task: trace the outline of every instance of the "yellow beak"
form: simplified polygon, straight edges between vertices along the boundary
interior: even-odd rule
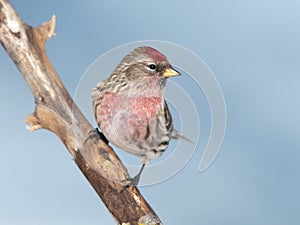
[[[166,69],[165,69],[163,73],[163,77],[168,78],[174,76],[182,75],[180,73],[172,68],[168,68]]]

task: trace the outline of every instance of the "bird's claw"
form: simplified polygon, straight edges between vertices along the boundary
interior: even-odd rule
[[[136,187],[138,185],[142,172],[144,169],[146,164],[144,162],[143,164],[139,171],[137,175],[133,177],[134,178],[129,177],[124,180],[122,180],[122,184],[124,182],[129,182],[122,188],[121,193],[126,189],[130,187]]]
[[[88,136],[84,142],[84,144],[90,139],[94,139],[95,137],[98,141],[100,139],[103,140],[107,145],[109,142],[106,138],[102,132],[101,133],[97,127],[96,129],[90,130],[88,134]]]
[[[122,183],[127,182],[129,182],[121,189],[121,193],[125,190],[130,187],[136,187],[138,185],[140,178],[139,174],[134,177],[133,178],[129,177],[121,181]]]

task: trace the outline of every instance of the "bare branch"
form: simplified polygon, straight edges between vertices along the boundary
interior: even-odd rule
[[[74,103],[47,56],[45,45],[46,41],[54,35],[55,24],[56,20],[54,15],[50,21],[44,23],[36,29],[24,23],[7,0],[0,0],[0,42],[20,71],[32,92],[35,102],[35,111],[27,117],[26,121],[29,130],[46,129],[56,134],[64,144],[74,159],[77,165],[88,180],[113,216],[118,224],[162,224],[153,210],[136,188],[131,188],[119,193],[123,186],[119,181],[123,180],[128,177],[127,170],[112,149],[103,140],[94,138],[85,142],[90,133],[93,129],[89,123]]]

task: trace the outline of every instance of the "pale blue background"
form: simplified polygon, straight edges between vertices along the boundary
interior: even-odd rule
[[[227,105],[228,117],[227,131],[221,152],[214,164],[204,173],[197,172],[199,162],[202,152],[197,151],[191,161],[180,173],[163,183],[140,189],[144,195],[166,224],[245,225],[289,225],[300,224],[300,108],[299,104],[300,94],[300,0],[279,1],[275,0],[213,1],[108,1],[104,2],[96,1],[19,1],[13,0],[13,5],[25,21],[35,26],[51,18],[54,13],[57,17],[57,36],[49,41],[47,45],[50,58],[69,91],[73,94],[80,78],[92,61],[108,50],[121,44],[138,40],[153,39],[172,41],[191,49],[203,58],[214,72],[223,90]],[[24,118],[33,111],[34,103],[28,87],[5,51],[1,48],[0,53],[1,95],[1,108],[0,219],[0,225],[51,225],[114,224],[110,215],[72,160],[69,154],[56,136],[46,131],[28,132],[25,128]]]

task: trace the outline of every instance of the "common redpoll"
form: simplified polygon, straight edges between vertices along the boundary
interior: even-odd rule
[[[92,91],[92,96],[94,111],[94,115],[97,123],[107,140],[117,147],[122,149],[127,152],[141,157],[142,161],[142,167],[135,177],[127,179],[129,182],[126,187],[137,185],[141,174],[145,166],[149,161],[158,157],[167,149],[171,138],[177,139],[183,136],[173,128],[172,118],[166,102],[163,97],[166,84],[166,79],[170,77],[180,75],[170,64],[166,56],[152,47],[144,46],[135,49],[123,58],[108,79],[98,83]]]

